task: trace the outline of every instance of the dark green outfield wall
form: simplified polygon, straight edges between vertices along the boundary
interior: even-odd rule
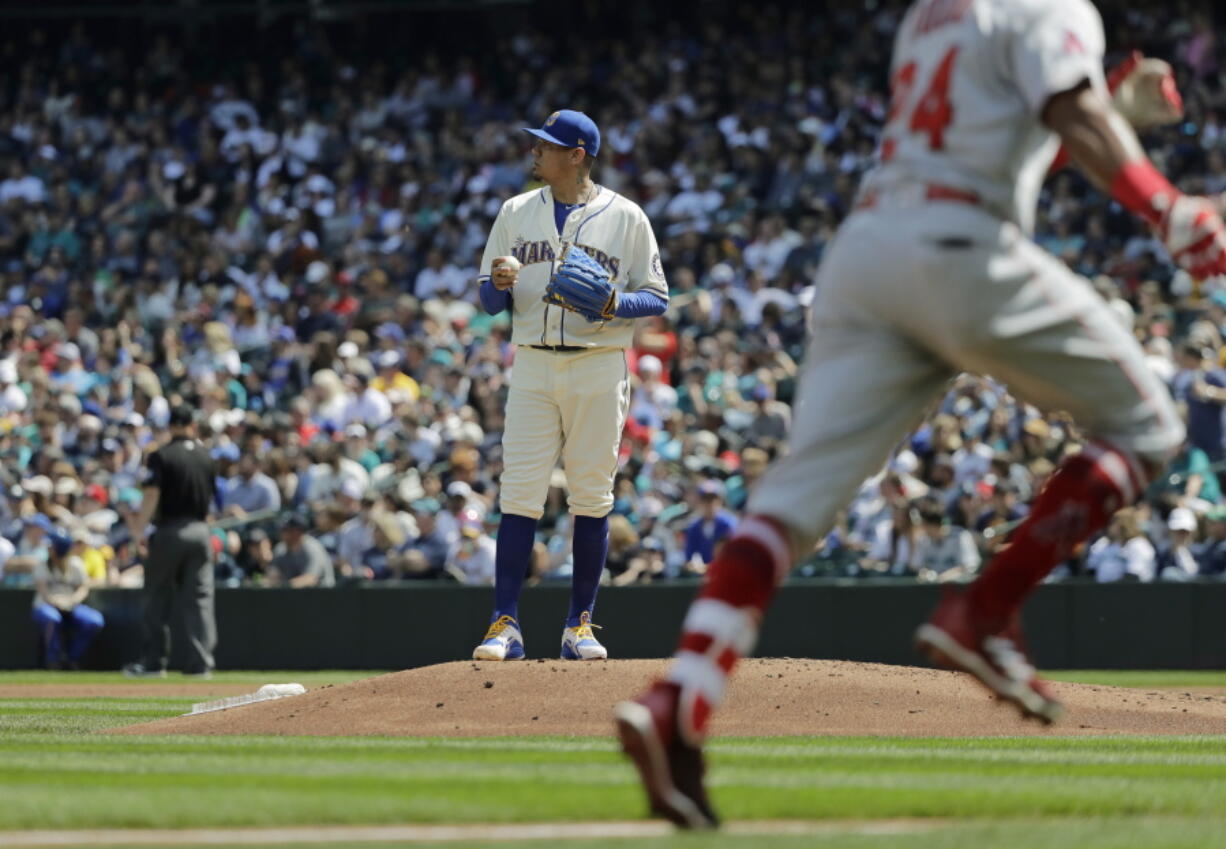
[[[318,590],[239,589],[218,591],[219,667],[227,669],[405,668],[468,657],[486,624],[493,592],[450,585],[410,585]],[[1226,668],[1226,583],[1134,585],[1059,584],[1041,587],[1027,609],[1027,635],[1039,665],[1048,668]],[[938,590],[934,586],[862,581],[796,581],[781,590],[764,629],[758,655],[827,658],[905,664],[918,662],[909,637],[935,602]],[[688,585],[602,589],[596,618],[604,628],[598,635],[614,657],[659,657],[671,653],[682,616],[698,586]],[[89,602],[103,611],[109,622],[84,661],[89,668],[115,668],[136,656],[139,643],[139,591],[105,590],[93,593]],[[528,589],[520,608],[529,656],[555,657],[569,593],[564,585]],[[0,592],[0,668],[29,668],[38,664],[36,637],[29,619],[31,592],[5,589]]]

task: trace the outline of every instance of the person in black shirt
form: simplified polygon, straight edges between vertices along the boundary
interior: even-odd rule
[[[184,403],[170,411],[171,441],[148,457],[142,508],[132,529],[134,540],[142,540],[151,519],[157,527],[149,540],[145,561],[142,659],[123,668],[130,677],[165,677],[170,653],[170,623],[176,607],[184,609],[189,645],[189,657],[184,674],[208,677],[214,667],[213,650],[217,641],[214,608],[214,581],[210,532],[206,520],[214,495],[216,469],[209,452],[196,438],[195,410]]]

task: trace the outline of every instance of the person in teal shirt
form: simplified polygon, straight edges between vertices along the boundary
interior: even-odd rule
[[[1149,497],[1174,496],[1176,500],[1199,499],[1215,505],[1220,502],[1221,488],[1215,471],[1206,452],[1186,441],[1165,472],[1150,485]]]

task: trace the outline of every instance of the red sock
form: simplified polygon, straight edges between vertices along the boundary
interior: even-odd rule
[[[789,535],[782,525],[766,517],[747,518],[709,567],[706,584],[687,614],[675,660],[665,679],[679,686],[679,726],[682,734],[694,745],[702,741],[711,713],[722,700],[728,677],[739,658],[752,651],[756,643],[759,622],[779,583],[792,565]]]
[[[1074,547],[1105,526],[1115,510],[1134,501],[1144,483],[1145,473],[1123,453],[1100,444],[1093,444],[1063,462],[1034,502],[1029,515],[1014,532],[1008,547],[996,555],[967,591],[967,599],[973,610],[994,626],[1003,625],[1020,607],[1025,598],[1056,566],[1070,555]]]

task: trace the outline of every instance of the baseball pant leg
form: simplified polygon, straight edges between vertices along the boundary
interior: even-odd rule
[[[934,321],[928,342],[957,367],[1003,380],[1013,395],[1046,411],[1065,410],[1091,435],[1132,456],[1161,466],[1183,441],[1185,429],[1167,388],[1146,364],[1142,349],[1118,315],[1093,288],[1092,284],[1026,238],[1015,226],[998,224],[997,239],[980,241],[968,251],[949,251],[930,244],[924,263],[931,286],[944,285],[950,292],[944,321]]]
[[[606,349],[571,356],[559,373],[558,398],[563,434],[562,459],[567,478],[569,508],[573,515],[601,518],[609,514],[613,504],[613,486],[618,464],[618,452],[630,401],[629,373],[624,351],[620,349]]]
[[[911,272],[905,244],[882,251],[880,232],[868,226],[845,229],[826,251],[813,308],[813,334],[801,370],[788,453],[775,462],[748,499],[747,513],[775,518],[790,529],[796,554],[803,558],[832,527],[837,512],[845,507],[865,480],[880,471],[891,451],[922,418],[924,410],[954,374],[950,367],[881,317],[882,306],[899,300],[896,292],[907,287]]]
[[[191,522],[180,529],[178,535],[182,553],[180,561],[182,573],[182,600],[185,626],[188,640],[188,656],[185,672],[198,673],[213,669],[215,665],[213,653],[217,640],[215,612],[214,573],[208,525],[202,522]]]
[[[803,557],[830,531],[838,512],[847,505],[865,480],[881,470],[891,451],[921,419],[925,409],[953,375],[950,369],[915,345],[885,329],[871,330],[821,327],[811,345],[801,374],[788,454],[776,460],[748,499],[747,513],[775,518],[790,529],[797,555]]]
[[[164,670],[168,667],[171,635],[170,625],[177,593],[178,551],[170,529],[159,527],[149,539],[148,552],[144,566],[144,595],[142,665],[148,670]]]
[[[500,481],[500,511],[539,520],[542,514],[551,476],[560,454],[562,439],[562,418],[552,391],[556,358],[563,355],[540,351],[523,346],[517,349],[507,403],[503,442],[504,469]]]

